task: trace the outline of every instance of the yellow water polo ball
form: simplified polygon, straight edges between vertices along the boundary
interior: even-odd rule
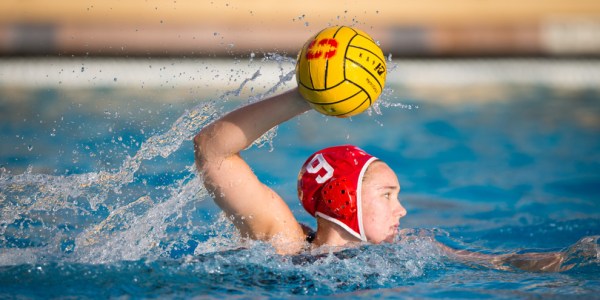
[[[310,104],[316,110],[327,115],[339,117],[349,117],[363,112],[375,102],[381,94],[384,87],[387,72],[385,59],[382,51],[375,41],[366,33],[358,29],[346,26],[334,26],[322,30],[307,41],[299,54],[296,67],[296,76],[300,93]]]

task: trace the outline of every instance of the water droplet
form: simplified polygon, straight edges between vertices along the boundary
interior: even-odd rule
[[[32,145],[28,145],[27,149],[29,150],[27,151],[32,151],[33,150],[33,146]]]

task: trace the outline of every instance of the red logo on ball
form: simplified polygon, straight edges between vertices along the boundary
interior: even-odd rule
[[[307,50],[306,55],[307,60],[317,59],[323,57],[324,59],[328,59],[332,57],[336,54],[338,43],[335,39],[326,38],[326,39],[317,40],[313,40],[309,45]]]

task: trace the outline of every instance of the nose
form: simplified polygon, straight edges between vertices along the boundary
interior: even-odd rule
[[[407,212],[407,211],[398,200],[397,202],[397,206],[394,211],[396,216],[399,218],[406,216]]]

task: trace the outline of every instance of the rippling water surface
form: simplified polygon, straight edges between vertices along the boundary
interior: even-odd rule
[[[314,221],[303,211],[295,196],[296,173],[306,157],[318,148],[341,143],[354,143],[384,160],[397,172],[402,186],[401,199],[409,212],[400,225],[406,229],[393,244],[363,246],[333,254],[277,256],[266,243],[241,241],[204,190],[193,167],[192,137],[200,128],[232,108],[293,86],[293,61],[280,58],[276,81],[257,84],[261,71],[238,75],[223,92],[213,93],[201,88],[62,88],[0,88],[0,296],[51,297],[138,297],[253,296],[336,295],[355,297],[464,298],[521,298],[578,296],[584,298],[598,298],[600,282],[599,248],[600,222],[600,89],[592,86],[561,88],[540,82],[504,83],[417,88],[392,80],[375,110],[351,119],[332,119],[311,112],[276,128],[244,154],[260,178],[284,196],[299,220],[314,226]],[[511,269],[503,270],[450,257],[438,247],[438,242],[460,249],[489,254],[563,251],[574,268],[559,273],[540,273]],[[402,62],[397,62],[390,75],[402,73]],[[260,70],[260,61],[250,69]],[[240,101],[238,95],[251,95]]]

